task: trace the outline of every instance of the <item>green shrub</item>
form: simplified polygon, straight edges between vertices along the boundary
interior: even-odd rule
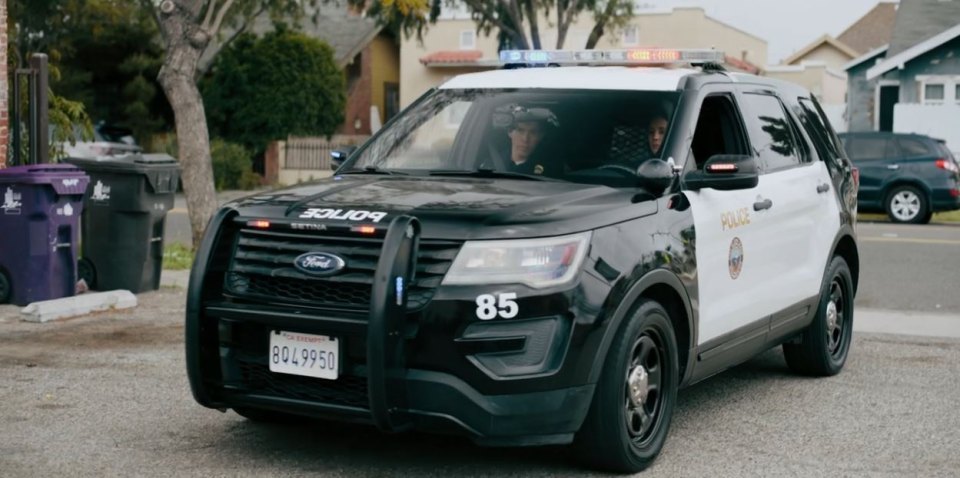
[[[211,153],[213,165],[214,179],[217,190],[234,189],[248,190],[258,187],[262,184],[262,177],[252,171],[252,155],[245,147],[218,139],[214,139],[211,143]]]

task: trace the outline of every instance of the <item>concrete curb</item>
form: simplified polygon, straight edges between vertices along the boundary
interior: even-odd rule
[[[93,312],[111,310],[121,310],[136,307],[138,303],[137,297],[128,290],[116,290],[106,292],[88,293],[75,296],[32,303],[21,310],[21,314],[24,320],[29,322],[42,323],[55,320],[89,314]]]
[[[872,309],[865,309],[857,308],[854,315],[854,332],[878,333],[932,337],[960,338],[960,314],[950,314]]]

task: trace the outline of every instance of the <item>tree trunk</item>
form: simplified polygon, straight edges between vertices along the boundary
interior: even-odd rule
[[[197,68],[201,54],[209,42],[209,36],[194,23],[195,14],[178,9],[161,15],[161,28],[166,44],[166,54],[158,79],[173,110],[176,127],[179,160],[182,170],[182,180],[192,232],[192,243],[195,250],[198,246],[207,223],[218,207],[214,185],[208,131],[203,103],[196,82]]]
[[[530,24],[530,33],[533,49],[538,50],[542,49],[539,31],[536,7],[533,0],[529,0],[525,4],[528,20]]]
[[[613,16],[619,6],[619,0],[609,0],[602,14],[595,18],[595,24],[588,38],[585,48],[590,50],[594,49],[600,38],[604,35],[606,26]]]

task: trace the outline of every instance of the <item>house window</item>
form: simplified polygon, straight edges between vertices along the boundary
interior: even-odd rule
[[[476,32],[472,30],[465,30],[460,33],[460,50],[471,50],[476,49]]]
[[[639,41],[638,36],[638,27],[635,25],[630,25],[625,27],[622,33],[622,42],[624,46],[633,46],[637,45]]]
[[[922,103],[929,103],[938,104],[943,102],[945,94],[945,85],[941,83],[928,83],[924,85]]]

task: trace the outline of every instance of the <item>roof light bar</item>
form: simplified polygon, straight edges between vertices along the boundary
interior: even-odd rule
[[[500,61],[504,64],[555,64],[562,65],[566,64],[587,65],[635,65],[654,64],[658,65],[678,63],[695,64],[711,62],[716,63],[724,63],[725,56],[722,51],[707,49],[679,49],[640,48],[636,49],[608,50],[504,50],[500,52]]]

